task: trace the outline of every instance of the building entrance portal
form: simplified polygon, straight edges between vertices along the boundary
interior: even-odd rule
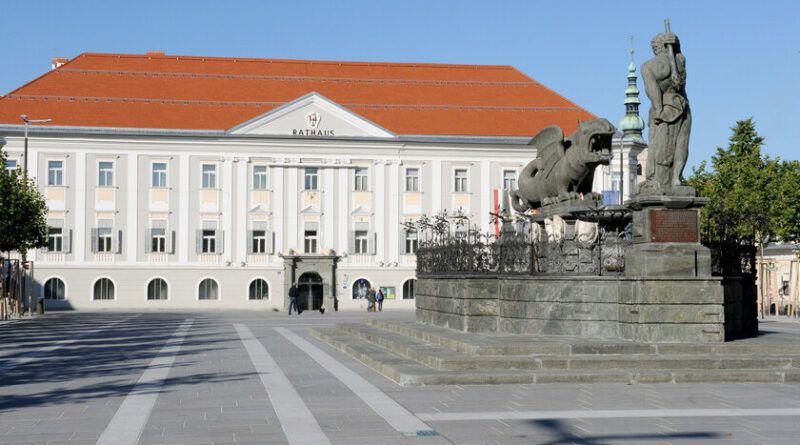
[[[315,272],[306,272],[299,277],[298,284],[299,296],[298,301],[299,309],[300,311],[309,310],[320,310],[323,306],[323,281],[320,275]]]

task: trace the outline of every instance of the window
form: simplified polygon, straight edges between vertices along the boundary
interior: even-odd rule
[[[516,172],[512,170],[503,170],[503,190],[509,191],[516,190]]]
[[[148,283],[147,290],[147,300],[168,300],[168,286],[165,280],[159,278],[155,278]]]
[[[63,161],[58,160],[56,161],[48,161],[48,186],[63,186]]]
[[[454,192],[468,192],[467,181],[467,169],[456,169],[454,173]]]
[[[304,190],[318,190],[318,168],[305,168],[304,179]]]
[[[150,232],[151,234],[150,243],[151,241],[151,252],[156,253],[166,253],[166,230],[163,228],[152,228]]]
[[[98,165],[98,186],[103,187],[110,187],[114,185],[113,178],[114,163],[110,161],[101,161]]]
[[[202,244],[201,253],[216,253],[216,230],[203,229],[202,232]]]
[[[207,189],[212,189],[216,188],[217,165],[213,164],[202,164],[202,188]]]
[[[418,232],[415,230],[405,230],[405,247],[404,254],[414,254],[418,247]]]
[[[106,278],[101,278],[95,282],[93,296],[93,300],[114,300],[114,284],[110,279]]]
[[[162,188],[167,187],[167,164],[162,162],[157,163],[152,163],[152,188]]]
[[[643,174],[642,170],[642,166],[641,164],[637,164],[636,170],[636,174],[637,176],[641,176]]]
[[[267,253],[267,245],[266,230],[252,230],[252,253],[262,254]]]
[[[112,252],[113,250],[112,228],[108,227],[101,227],[97,229],[97,245],[96,252]]]
[[[317,248],[318,234],[317,230],[304,230],[304,252],[308,254],[317,253]]]
[[[57,278],[51,278],[45,282],[44,289],[44,299],[51,300],[65,300],[65,284],[61,279]]]
[[[63,227],[48,227],[48,243],[47,250],[51,252],[63,252]]]
[[[368,231],[360,230],[354,231],[354,238],[355,242],[354,247],[354,254],[368,254]]]
[[[218,285],[216,281],[210,278],[206,278],[199,284],[198,295],[198,300],[218,300]]]
[[[267,166],[259,165],[253,166],[253,190],[267,190]]]
[[[354,190],[359,191],[368,191],[368,168],[355,168],[355,181]]]
[[[419,168],[407,168],[405,176],[405,191],[410,192],[418,192],[420,187],[419,186]]]
[[[621,180],[622,176],[620,172],[612,172],[611,179],[612,192],[613,191],[620,191]]]
[[[265,280],[261,279],[256,279],[251,282],[249,289],[249,300],[269,300],[269,289],[268,284]]]
[[[416,279],[412,278],[404,282],[403,287],[403,294],[402,299],[415,299]]]
[[[14,159],[7,159],[6,162],[6,168],[10,173],[18,167],[18,161]]]

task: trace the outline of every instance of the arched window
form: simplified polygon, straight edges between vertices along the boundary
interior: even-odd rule
[[[107,278],[101,278],[95,282],[93,296],[93,300],[113,300],[115,291],[113,282]]]
[[[367,280],[362,278],[355,281],[352,287],[352,299],[366,299],[369,290],[372,284]]]
[[[265,280],[261,279],[256,279],[251,282],[249,289],[249,300],[265,300],[269,299],[269,289],[268,284]]]
[[[168,300],[168,286],[165,280],[159,278],[155,278],[149,282],[147,289],[147,300]]]
[[[208,278],[202,281],[199,286],[198,297],[199,300],[218,300],[218,284],[214,279]]]
[[[642,166],[641,164],[637,164],[636,171],[637,176],[641,176],[642,174]]]
[[[65,287],[64,283],[61,279],[57,278],[51,278],[45,282],[44,289],[44,299],[53,300],[65,300]]]
[[[403,285],[403,294],[402,299],[414,299],[415,297],[416,279],[411,278],[405,281]]]

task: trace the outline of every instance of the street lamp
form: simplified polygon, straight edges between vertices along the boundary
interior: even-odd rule
[[[24,114],[20,116],[25,125],[24,130],[24,158],[23,171],[26,182],[28,178],[28,124],[34,124],[51,122],[53,119],[29,119],[27,115]]]

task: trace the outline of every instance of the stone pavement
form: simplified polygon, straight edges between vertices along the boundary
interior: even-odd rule
[[[412,320],[413,312],[305,314],[290,317],[283,313],[230,311],[210,312],[143,312],[50,313],[47,317],[0,326],[0,444],[219,444],[236,443],[281,444],[672,444],[800,444],[800,384],[563,384],[401,387],[307,334],[309,328],[373,318]],[[800,322],[762,322],[763,331],[800,340]]]

